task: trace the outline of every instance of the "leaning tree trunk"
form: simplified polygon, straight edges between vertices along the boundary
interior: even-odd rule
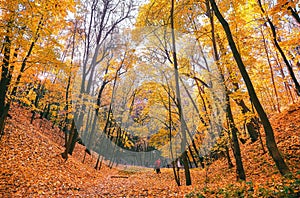
[[[289,10],[296,21],[300,24],[300,18],[298,14],[298,10],[297,12],[296,8],[293,8],[290,6],[286,9]]]
[[[217,64],[220,74],[220,78],[221,78],[224,85],[225,90],[226,94],[226,115],[229,122],[228,126],[231,133],[232,140],[233,144],[233,151],[236,162],[236,167],[237,179],[240,180],[246,180],[246,177],[245,172],[243,166],[242,160],[239,143],[237,133],[238,135],[238,130],[235,125],[234,120],[231,109],[229,93],[227,88],[225,82],[224,74],[222,72],[219,64],[218,63],[219,59],[216,42],[214,28],[214,20],[213,16],[210,11],[210,8],[209,3],[207,0],[206,4],[209,15],[212,31],[211,30],[212,36],[213,51],[215,62],[216,60]],[[231,166],[230,162],[231,162],[229,157],[229,166]]]
[[[290,173],[290,171],[279,151],[276,143],[273,130],[269,120],[257,96],[252,83],[249,76],[247,72],[244,64],[242,60],[241,56],[238,51],[231,32],[229,25],[220,12],[214,0],[210,0],[213,9],[225,32],[231,49],[241,74],[244,80],[250,97],[255,107],[263,125],[266,136],[266,142],[268,150],[276,165],[282,175],[285,175]]]

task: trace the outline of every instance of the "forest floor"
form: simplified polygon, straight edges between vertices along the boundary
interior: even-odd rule
[[[300,196],[300,103],[291,106],[283,112],[272,116],[271,120],[275,133],[278,146],[293,174],[289,179],[281,177],[274,163],[268,154],[263,152],[260,141],[253,143],[249,141],[241,147],[242,156],[247,179],[247,182],[236,181],[235,167],[228,169],[226,159],[215,160],[207,169],[196,168],[191,170],[192,186],[184,186],[184,173],[181,169],[182,186],[177,186],[173,176],[172,169],[163,168],[161,174],[157,174],[151,169],[133,167],[109,169],[106,165],[102,165],[101,170],[95,170],[96,154],[87,157],[84,164],[82,161],[85,148],[81,145],[77,144],[73,155],[66,161],[60,155],[64,151],[63,142],[63,133],[56,128],[52,129],[52,123],[46,120],[37,119],[30,125],[30,111],[14,106],[9,114],[13,117],[7,121],[5,133],[0,142],[0,197],[296,197]],[[262,131],[262,138],[265,143],[264,135]]]

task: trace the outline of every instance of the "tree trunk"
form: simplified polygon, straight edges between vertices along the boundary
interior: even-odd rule
[[[259,121],[257,117],[255,116],[256,117],[252,117],[249,122],[246,122],[246,125],[247,131],[249,135],[252,142],[254,142],[258,140],[259,132],[258,133],[259,125]],[[243,114],[245,114],[251,112],[251,110],[246,106],[245,102],[241,99],[234,99],[235,103],[240,106],[242,110],[241,110]]]
[[[263,28],[261,28],[260,31],[262,35],[264,46],[265,51],[267,58],[268,63],[270,70],[272,83],[276,99],[278,113],[279,112],[280,114],[281,110],[280,112],[280,107],[279,98],[277,90],[275,83],[274,73],[271,62],[268,48],[266,40],[264,35]]]
[[[235,125],[233,116],[232,114],[231,107],[228,94],[226,94],[226,100],[227,104],[226,106],[227,116],[229,123],[229,130],[231,131],[233,146],[233,151],[236,162],[236,166],[237,180],[246,180],[246,177],[243,166],[242,159],[240,151],[240,148],[238,140],[238,135],[237,137],[238,130]]]
[[[213,9],[225,32],[231,49],[241,74],[244,80],[250,97],[255,107],[263,125],[266,136],[266,142],[269,152],[281,174],[285,175],[291,172],[290,171],[279,151],[277,145],[275,141],[274,134],[272,127],[266,114],[257,96],[252,83],[249,76],[247,72],[244,64],[233,39],[231,31],[229,25],[220,12],[214,0],[210,0]]]
[[[9,67],[10,61],[10,55],[11,49],[10,51],[11,45],[11,41],[9,37],[10,36],[5,36],[4,51],[4,53],[3,62],[1,66],[2,68],[1,78],[0,85],[0,138],[4,132],[5,122],[9,110],[9,106],[5,102],[8,89],[9,85],[11,81],[11,76],[12,76],[11,72],[12,72]]]
[[[178,64],[177,60],[176,43],[175,37],[174,20],[174,0],[172,0],[171,5],[170,17],[171,21],[171,33],[172,41],[173,61],[175,75],[176,91],[176,93],[177,105],[178,109],[181,126],[182,139],[181,144],[182,158],[185,172],[186,184],[187,186],[192,184],[191,179],[190,172],[188,164],[186,147],[187,143],[186,131],[186,127],[184,123],[183,110],[182,112],[181,99],[179,85],[179,81]]]
[[[100,160],[100,154],[98,154],[98,156],[95,167],[94,167],[97,171],[98,169],[98,168]]]
[[[296,21],[300,24],[300,18],[298,14],[298,11],[290,6],[287,8],[289,10]]]
[[[70,150],[74,134],[75,128],[75,122],[73,119],[72,123],[70,133],[66,146],[65,151],[61,154],[63,159],[65,159],[67,162],[68,156],[69,150]]]
[[[70,147],[68,152],[71,156],[73,152],[77,141],[79,135],[77,130],[76,125],[73,132],[73,135],[70,146]]]
[[[227,118],[229,122],[228,126],[231,133],[232,138],[234,155],[236,162],[236,167],[237,179],[240,180],[246,180],[246,178],[243,166],[238,139],[237,132],[238,134],[238,130],[236,127],[232,113],[231,108],[229,95],[225,82],[224,74],[223,74],[219,64],[218,63],[219,59],[220,59],[218,54],[215,36],[214,27],[214,20],[213,16],[210,12],[210,8],[209,3],[207,0],[206,4],[209,15],[211,25],[212,29],[211,33],[212,33],[213,52],[215,61],[217,62],[218,69],[220,73],[220,80],[221,78],[224,85],[226,97],[226,108]],[[231,162],[230,160],[229,163]]]
[[[226,144],[225,147],[225,153],[228,165],[229,170],[230,169],[233,167],[233,164],[230,157],[229,150],[228,146]]]
[[[177,185],[179,186],[181,185],[180,180],[180,176],[178,172],[176,172],[176,165],[173,152],[172,137],[172,114],[170,92],[170,87],[168,87],[168,109],[169,121],[168,125],[169,123],[168,129],[169,127],[169,135],[170,147],[170,151],[172,162],[172,167],[175,180]]]

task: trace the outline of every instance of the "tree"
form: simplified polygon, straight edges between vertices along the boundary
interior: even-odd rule
[[[263,125],[266,136],[266,141],[267,147],[271,156],[275,162],[276,165],[282,175],[286,175],[286,174],[290,173],[289,169],[281,155],[276,144],[273,130],[269,120],[257,96],[252,83],[246,69],[241,57],[238,51],[233,38],[231,32],[229,25],[220,12],[214,0],[210,0],[210,2],[214,11],[216,16],[222,25],[227,37],[229,44],[238,67],[247,87],[248,92],[251,99],[255,107]]]
[[[83,7],[88,12],[84,12],[82,26],[78,27],[83,30],[83,42],[84,52],[82,57],[81,66],[80,90],[78,94],[79,98],[82,102],[75,115],[76,125],[80,133],[83,133],[83,137],[87,143],[88,149],[92,149],[91,141],[94,137],[95,131],[95,125],[97,122],[98,111],[102,104],[102,98],[105,88],[112,80],[108,80],[107,76],[110,70],[111,64],[105,64],[108,59],[112,59],[116,54],[112,55],[111,51],[118,47],[114,42],[114,35],[117,34],[119,26],[126,20],[131,18],[131,14],[134,8],[133,1],[107,0],[94,0],[92,1],[85,1]],[[97,85],[98,81],[102,81],[99,90]],[[92,97],[93,102],[89,103]],[[87,121],[88,116],[91,122]]]
[[[215,61],[218,66],[221,78],[224,84],[225,89],[226,93],[226,110],[228,122],[228,127],[231,133],[233,145],[233,150],[234,156],[236,160],[236,166],[237,178],[241,180],[246,180],[246,176],[244,170],[242,160],[239,143],[237,133],[238,135],[238,130],[235,124],[231,108],[229,93],[228,89],[226,86],[225,81],[224,74],[222,74],[221,66],[218,61],[220,60],[218,53],[217,48],[214,29],[214,16],[212,12],[211,14],[210,7],[208,0],[206,3],[207,7],[208,16],[210,19],[211,27],[212,31],[211,32],[212,36],[213,48],[213,53]]]
[[[185,172],[186,184],[187,185],[191,185],[191,179],[189,167],[187,159],[187,153],[186,149],[187,143],[186,131],[187,129],[185,124],[184,123],[184,117],[182,109],[180,92],[179,83],[179,78],[178,67],[176,47],[174,19],[174,0],[172,0],[171,9],[170,13],[172,42],[173,62],[175,76],[176,88],[176,100],[179,114],[180,124],[180,128],[182,136],[181,144],[182,158]]]
[[[14,1],[7,3],[1,0],[1,9],[7,10],[5,12],[1,12],[1,16],[3,19],[1,22],[3,26],[7,28],[5,32],[1,32],[1,34],[4,38],[3,47],[4,45],[4,58],[1,65],[2,72],[0,86],[0,111],[1,115],[0,120],[0,129],[2,134],[6,118],[6,117],[10,108],[12,97],[16,97],[17,91],[23,76],[25,72],[30,76],[28,68],[39,68],[38,65],[44,65],[42,60],[37,60],[37,56],[47,54],[49,49],[44,47],[49,43],[52,43],[52,52],[59,48],[58,40],[60,39],[59,33],[66,21],[64,17],[67,16],[68,11],[73,12],[75,4],[74,1],[53,2],[41,1],[38,3],[29,1],[25,2]],[[55,55],[51,61],[57,62]]]

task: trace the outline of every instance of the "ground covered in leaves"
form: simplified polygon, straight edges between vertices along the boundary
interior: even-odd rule
[[[52,129],[52,123],[48,121],[39,119],[34,120],[33,124],[30,124],[30,111],[14,106],[9,114],[13,117],[7,122],[5,133],[0,142],[0,197],[300,197],[299,189],[300,181],[300,104],[291,106],[281,114],[275,115],[271,118],[279,148],[294,175],[289,178],[281,177],[272,160],[267,153],[263,153],[262,144],[258,141],[253,144],[249,142],[241,146],[243,161],[247,177],[247,182],[236,181],[235,168],[229,169],[225,159],[221,159],[214,162],[205,169],[191,169],[193,186],[184,186],[183,170],[181,170],[181,181],[183,186],[178,187],[173,178],[172,169],[162,169],[162,174],[157,174],[151,169],[132,167],[122,167],[109,169],[105,164],[101,166],[101,170],[95,170],[96,154],[87,157],[85,163],[82,162],[85,147],[77,144],[73,155],[66,162],[60,155],[64,151],[63,142],[63,133],[56,128]],[[262,139],[264,144],[264,136],[262,131]]]

